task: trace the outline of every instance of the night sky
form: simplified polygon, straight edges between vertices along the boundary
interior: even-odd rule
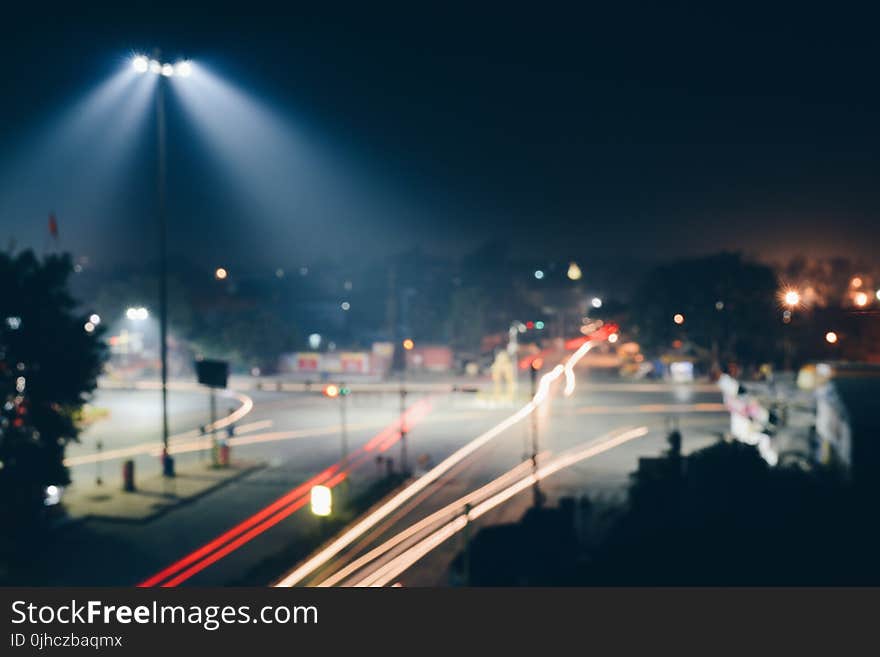
[[[508,239],[515,252],[542,258],[659,258],[737,248],[771,259],[798,254],[871,256],[880,238],[880,157],[877,16],[833,3],[820,8],[794,3],[773,10],[737,3],[724,12],[680,3],[587,3],[580,8],[545,3],[426,9],[415,3],[320,11],[314,3],[262,10],[254,2],[231,9],[158,8],[156,3],[125,2],[110,10],[69,5],[31,15],[6,14],[0,48],[6,63],[0,107],[0,241],[43,247],[47,211],[57,211],[64,246],[100,264],[140,256],[153,241],[154,146],[151,114],[130,141],[126,162],[108,181],[71,163],[75,193],[32,171],[14,179],[32,145],[133,52],[160,47],[171,57],[190,56],[287,125],[302,148],[282,162],[223,160],[173,96],[169,100],[169,207],[175,251],[199,260],[276,268],[330,257],[373,257],[415,247],[440,254],[461,254],[490,239]],[[271,203],[243,183],[249,174],[270,178]],[[234,124],[227,127],[249,144],[250,126]],[[75,162],[101,139],[100,132],[69,162]]]

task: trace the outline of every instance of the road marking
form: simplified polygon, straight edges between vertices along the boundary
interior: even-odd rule
[[[728,413],[724,403],[711,403],[677,404],[668,404],[614,405],[592,405],[575,408],[573,412],[577,414],[622,414],[645,413]]]

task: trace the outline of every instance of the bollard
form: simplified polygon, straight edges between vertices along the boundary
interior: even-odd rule
[[[230,462],[230,447],[226,441],[221,441],[219,448],[219,454],[218,465],[221,467],[228,467]]]
[[[123,462],[123,490],[127,492],[135,492],[134,473],[134,461],[130,459]]]

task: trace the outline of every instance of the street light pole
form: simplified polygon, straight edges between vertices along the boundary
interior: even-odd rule
[[[167,400],[167,252],[166,180],[166,133],[165,110],[165,75],[159,75],[157,93],[157,184],[160,258],[159,288],[161,382],[162,416],[163,472],[164,476],[174,476],[173,464],[169,467],[168,460],[169,434]],[[155,61],[161,61],[160,50],[155,50]]]

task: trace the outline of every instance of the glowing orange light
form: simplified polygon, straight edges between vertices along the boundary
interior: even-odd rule
[[[681,325],[684,323],[685,319],[684,315],[680,313],[676,313],[673,317],[674,324]]]
[[[218,280],[223,280],[227,278],[228,274],[227,270],[222,267],[218,267],[215,271],[215,278]]]
[[[538,357],[534,359],[533,359],[531,363],[531,368],[536,371],[540,370],[543,366],[544,360],[543,362],[543,358]]]
[[[402,345],[404,349],[408,351],[413,349],[414,347],[414,342],[412,339],[408,338],[404,340],[403,341]]]
[[[801,297],[798,291],[793,289],[790,289],[785,291],[783,298],[784,302],[787,306],[792,307],[799,305],[801,301]]]
[[[340,392],[338,387],[334,384],[330,384],[325,386],[323,390],[323,394],[327,397],[334,398],[338,396]]]
[[[852,278],[851,283],[850,283],[853,288],[857,289],[862,287],[863,283],[863,281],[861,277],[856,276]]]
[[[825,336],[825,340],[830,344],[836,344],[838,341],[838,335],[833,331],[828,331]]]
[[[865,307],[868,303],[869,299],[868,295],[864,292],[858,292],[854,297],[855,304],[859,307]]]

